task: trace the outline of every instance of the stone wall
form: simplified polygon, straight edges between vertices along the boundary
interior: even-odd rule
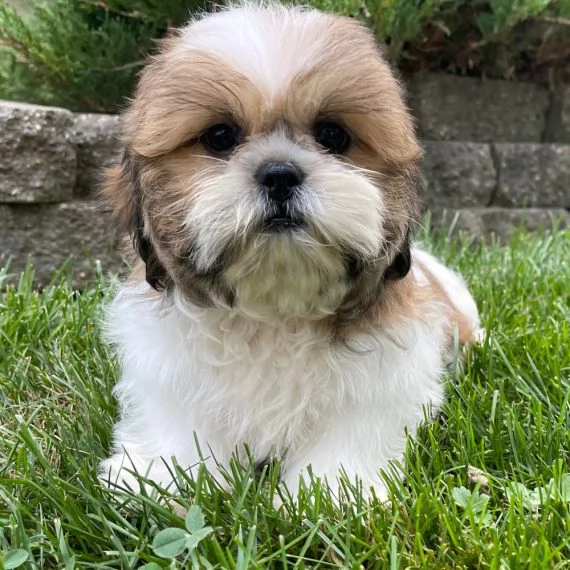
[[[521,224],[532,230],[557,224],[562,228],[570,224],[570,85],[553,92],[537,85],[430,74],[414,76],[408,82],[410,105],[415,113],[419,130],[426,152],[423,169],[425,184],[425,204],[432,211],[434,224],[455,222],[455,228],[476,236],[495,234],[507,239]]]
[[[423,169],[426,207],[431,211],[434,224],[450,224],[475,236],[496,235],[507,238],[521,222],[531,229],[570,224],[570,86],[553,93],[540,86],[437,75],[421,75],[408,79],[410,105],[415,113],[426,153]],[[1,102],[0,110],[0,266],[11,257],[11,271],[20,272],[29,257],[34,264],[38,284],[46,283],[51,272],[70,256],[76,257],[76,283],[80,286],[89,278],[94,261],[100,260],[104,268],[118,268],[120,264],[116,246],[118,237],[106,214],[99,209],[94,198],[101,166],[112,163],[121,153],[117,138],[120,122],[116,116],[72,113],[62,109]]]
[[[49,281],[50,274],[70,257],[74,257],[75,283],[80,288],[91,278],[94,263],[101,262],[103,268],[116,270],[121,264],[117,243],[119,237],[108,216],[100,208],[96,198],[100,167],[112,163],[120,152],[118,140],[119,118],[115,116],[88,114],[74,114],[64,109],[5,102],[0,103],[0,268],[10,259],[10,273],[20,273],[29,258],[34,266],[37,284],[41,286]]]

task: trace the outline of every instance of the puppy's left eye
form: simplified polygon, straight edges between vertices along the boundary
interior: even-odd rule
[[[336,123],[332,122],[318,122],[314,128],[314,137],[317,142],[331,153],[338,154],[342,154],[347,151],[351,143],[351,137],[345,129]]]
[[[212,126],[205,132],[202,138],[204,144],[208,149],[214,153],[219,154],[227,153],[231,151],[238,145],[240,137],[239,129],[233,125],[220,123]]]

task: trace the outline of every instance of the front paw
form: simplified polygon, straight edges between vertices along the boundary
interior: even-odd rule
[[[148,495],[156,485],[172,492],[176,492],[175,475],[174,468],[166,464],[162,458],[145,459],[124,453],[117,453],[101,463],[98,475],[99,480],[105,485],[112,489],[133,493],[139,493],[144,490]]]
[[[363,477],[359,474],[353,473],[348,473],[342,469],[319,473],[306,468],[298,472],[290,473],[282,480],[293,500],[297,501],[302,488],[307,490],[303,492],[309,497],[313,494],[315,487],[324,486],[329,491],[332,501],[338,506],[349,503],[353,503],[358,498],[362,497],[365,501],[369,501],[375,497],[381,503],[389,504],[388,491],[387,486],[380,475],[376,474],[372,477]]]

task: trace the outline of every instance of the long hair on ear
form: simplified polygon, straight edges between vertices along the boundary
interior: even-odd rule
[[[405,176],[407,191],[412,198],[409,205],[410,217],[405,232],[403,241],[400,244],[392,261],[383,273],[383,280],[399,280],[404,278],[408,274],[411,269],[412,263],[411,249],[412,235],[412,224],[419,222],[422,210],[422,206],[424,191],[424,184],[419,165],[417,162],[408,167]]]
[[[167,288],[169,281],[167,272],[159,259],[155,249],[146,231],[142,209],[142,193],[140,167],[135,157],[125,150],[121,162],[110,167],[105,171],[101,190],[101,194],[104,202],[111,206],[114,217],[122,229],[128,232],[132,239],[134,250],[146,265],[146,280],[155,290],[160,291]]]

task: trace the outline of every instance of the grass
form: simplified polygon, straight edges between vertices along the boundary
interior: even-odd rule
[[[115,495],[99,486],[95,477],[97,461],[105,455],[116,410],[110,391],[118,373],[112,355],[99,339],[98,324],[102,303],[111,285],[103,278],[82,294],[72,292],[64,271],[41,294],[32,290],[32,271],[24,273],[16,287],[4,287],[0,300],[0,553],[0,567],[15,567],[26,557],[25,568],[167,568],[498,568],[570,568],[570,341],[570,231],[535,238],[520,232],[507,246],[465,243],[441,235],[429,241],[429,247],[464,273],[478,301],[489,334],[484,344],[470,351],[463,371],[453,371],[447,380],[448,400],[439,419],[425,428],[408,447],[405,484],[390,479],[391,506],[363,502],[357,489],[347,490],[354,500],[338,509],[318,483],[301,491],[298,507],[285,500],[285,510],[276,511],[271,498],[276,491],[276,468],[254,478],[251,466],[235,466],[227,477],[233,481],[233,492],[221,491],[203,470],[195,481],[181,480],[180,505],[192,507],[187,524],[159,495]]]

